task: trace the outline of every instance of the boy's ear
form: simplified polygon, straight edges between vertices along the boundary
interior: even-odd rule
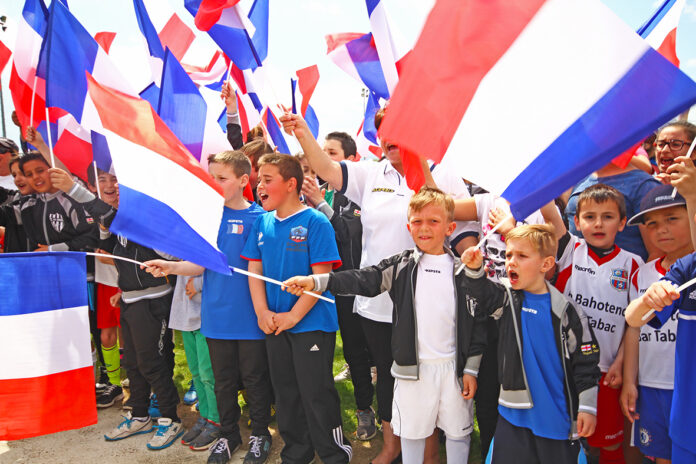
[[[555,264],[555,257],[551,256],[548,256],[544,258],[543,259],[541,270],[545,273],[552,269]]]
[[[243,190],[249,182],[249,175],[247,174],[243,174],[240,178],[240,183]]]
[[[446,236],[451,236],[454,231],[455,231],[457,224],[454,222],[450,222],[448,225],[446,232]]]
[[[575,223],[576,230],[580,230],[579,221],[578,215],[576,213],[573,217],[574,225]]]
[[[618,232],[620,232],[624,230],[627,220],[627,219],[625,216],[620,222],[618,230]]]
[[[297,179],[294,177],[292,177],[288,179],[287,184],[288,188],[288,192],[296,191],[297,183]]]

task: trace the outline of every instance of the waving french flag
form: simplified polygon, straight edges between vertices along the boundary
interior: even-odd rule
[[[89,93],[99,115],[119,182],[119,210],[110,228],[112,232],[120,234],[142,245],[154,248],[221,273],[229,274],[226,256],[216,248],[217,235],[222,215],[224,200],[221,189],[154,111],[146,101],[103,86],[88,74]]]
[[[379,99],[373,92],[368,91],[367,101],[365,107],[365,115],[357,134],[356,143],[358,152],[362,157],[370,159],[380,159],[382,155],[380,147],[377,138],[377,130],[375,126],[374,119],[377,112],[380,108]]]
[[[196,25],[199,30],[207,31],[211,38],[234,63],[241,69],[254,69],[262,65],[268,53],[268,34],[269,0],[228,0],[224,1],[212,0],[185,0],[184,4],[186,9],[194,16]]]
[[[390,96],[393,92],[399,79],[399,70],[402,65],[402,61],[410,51],[410,47],[405,42],[405,40],[394,27],[390,25],[389,17],[385,6],[383,0],[366,0],[366,4],[370,21],[372,33],[379,58],[384,78],[388,88]]]
[[[462,176],[507,199],[516,218],[525,217],[640,140],[657,127],[696,102],[696,83],[665,59],[598,0],[522,0],[514,3],[485,0],[472,0],[462,5],[459,0],[439,0],[432,10],[417,44],[407,63],[380,129],[380,135],[412,151],[438,160],[447,152],[443,161]],[[413,97],[428,94],[428,99]]]
[[[306,121],[311,132],[317,139],[319,130],[319,121],[314,110],[309,103],[311,97],[315,89],[319,79],[319,71],[317,65],[313,65],[296,71],[296,79],[291,79],[292,97],[292,111],[297,114],[298,101],[300,113]]]
[[[17,37],[15,43],[15,51],[9,85],[15,109],[23,127],[32,126],[37,127],[45,117],[45,82],[43,78],[37,78],[36,71],[43,39],[46,33],[48,12],[43,0],[26,0],[17,27]],[[30,121],[33,112],[34,121]],[[32,111],[32,99],[34,106]]]
[[[270,144],[280,153],[291,154],[290,150],[279,122],[273,112],[267,107],[262,114],[262,120],[268,135],[270,138]]]
[[[326,36],[328,57],[343,70],[354,78],[362,83],[379,97],[389,99],[390,93],[377,50],[375,42],[371,33],[366,34],[356,33],[339,33]]]
[[[676,66],[679,67],[679,60],[676,54],[676,40],[677,28],[681,14],[687,1],[685,0],[665,0],[646,23],[639,28],[638,33],[656,50]]]
[[[0,254],[0,370],[0,440],[15,440],[88,426],[97,422],[93,367],[92,367],[86,281],[86,262],[84,254],[73,252],[48,252],[44,253],[30,253]]]

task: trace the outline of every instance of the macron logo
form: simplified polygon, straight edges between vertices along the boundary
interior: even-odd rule
[[[539,312],[536,310],[531,308],[527,308],[523,307],[522,310],[522,311],[532,313],[532,314],[536,314]]]
[[[310,348],[310,352],[312,352],[319,351],[319,347],[315,344]]]

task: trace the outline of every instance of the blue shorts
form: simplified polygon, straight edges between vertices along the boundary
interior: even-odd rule
[[[670,460],[671,459],[672,442],[669,436],[670,415],[673,390],[661,389],[639,386],[637,410],[640,415],[633,428],[634,434],[634,442],[644,455]]]
[[[672,446],[672,462],[680,464],[696,464],[696,454],[673,443]]]

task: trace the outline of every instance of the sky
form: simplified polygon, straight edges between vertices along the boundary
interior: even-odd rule
[[[362,120],[364,100],[361,96],[361,84],[346,74],[327,58],[325,36],[332,33],[347,32],[369,32],[369,21],[365,4],[362,0],[270,0],[269,49],[268,62],[273,72],[273,93],[280,102],[288,106],[291,98],[289,80],[296,70],[314,64],[319,65],[320,79],[311,101],[320,121],[320,138],[329,131],[340,130],[355,135]],[[118,33],[110,54],[136,88],[142,87],[148,79],[150,70],[146,60],[146,47],[137,27],[132,0],[67,0],[71,10],[91,34],[101,31],[112,31]],[[434,0],[382,0],[390,16],[392,27],[402,34],[408,43],[415,43]],[[677,50],[682,69],[696,80],[696,0],[688,0],[678,29]],[[661,2],[657,0],[601,0],[634,30],[644,22]],[[159,30],[174,11],[194,30],[193,19],[183,6],[183,0],[146,0],[146,6],[155,26]],[[0,15],[8,15],[8,29],[0,40],[11,45],[16,35],[16,25],[24,2],[20,0],[0,0]],[[206,65],[215,46],[205,33],[199,33],[184,61],[193,65]],[[12,102],[8,87],[10,64],[1,75],[7,133],[9,137],[18,140],[18,130],[11,121]],[[692,110],[691,119],[696,119],[696,110]],[[295,150],[297,145],[292,144],[290,149]]]

